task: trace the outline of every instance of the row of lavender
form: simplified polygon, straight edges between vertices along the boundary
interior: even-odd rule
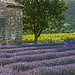
[[[21,48],[18,47],[12,48],[9,46],[10,49],[7,49],[3,48],[5,49],[0,49],[0,54],[2,52],[6,53],[4,52],[9,53],[11,53],[23,51],[27,51],[32,50],[30,51],[35,50],[39,49],[38,50],[42,49],[40,50],[45,49],[55,49],[61,51],[65,50],[69,49],[67,50],[75,49],[75,44],[71,44],[61,45],[62,44],[58,45],[49,45],[49,44],[46,46],[40,46],[42,45],[38,46],[35,46],[35,45],[31,47],[19,47]]]
[[[35,68],[31,70],[23,71],[18,71],[14,70],[16,71],[10,70],[10,72],[4,72],[0,74],[1,75],[75,75],[75,63],[73,64],[63,65],[55,66],[51,67],[53,66],[49,67],[45,67]]]
[[[52,45],[50,46],[55,45],[64,45],[71,44],[75,44],[75,41],[64,41],[66,42],[58,43],[50,43],[38,44],[30,44],[18,45],[8,45],[0,46],[0,50],[1,49],[7,48],[6,49],[12,48],[16,48],[27,47],[33,47],[37,46],[35,47],[40,46],[48,46]]]
[[[40,54],[35,54],[29,55],[15,56],[8,58],[0,58],[0,65],[4,65],[8,64],[22,61],[26,62],[30,62],[35,61],[48,59],[49,60],[50,59],[62,57],[66,56],[75,55],[75,50],[71,50],[71,51],[57,52],[52,52]]]
[[[39,46],[39,49],[35,47],[27,47],[23,48],[25,47],[20,48],[6,49],[0,49],[0,58],[4,57],[2,58],[6,57],[7,58],[14,56],[23,55],[36,54],[44,53],[53,52],[57,52],[58,51],[60,52],[63,51],[61,52],[66,51],[70,51],[71,49],[74,50],[75,49],[75,45],[74,44],[73,45],[65,46],[67,45],[63,46],[59,45],[61,46],[51,48],[51,46],[44,46],[43,48],[45,49],[41,49]],[[48,48],[50,47],[50,49]],[[33,49],[34,48],[36,49]],[[47,48],[49,49],[46,49]]]
[[[18,70],[16,69],[21,70],[26,70],[33,69],[39,67],[47,67],[59,65],[62,65],[75,63],[75,56],[73,55],[74,56],[70,56],[57,58],[46,60],[40,60],[37,62],[38,61],[26,62],[19,62],[6,65],[5,64],[5,68],[9,68],[7,67],[12,68],[14,69],[12,70]]]
[[[13,69],[14,70],[18,70],[16,69],[21,70],[26,70],[33,69],[39,67],[47,67],[59,65],[61,64],[62,65],[75,63],[75,56],[74,55],[72,56],[62,57],[53,59],[45,60],[41,61],[43,60],[41,60],[37,62],[38,61],[26,62],[20,62],[8,64],[4,66],[4,68],[8,68],[8,67]]]
[[[25,47],[21,45],[20,47],[15,47],[8,49],[10,48],[2,49],[1,47],[0,52],[0,75],[75,75],[75,66],[72,65],[75,65],[75,44],[69,43],[71,44],[65,44],[67,45],[62,44],[58,45],[54,44],[56,45],[49,45],[49,44],[46,46],[42,44],[41,46],[40,44],[37,46],[31,46],[29,47],[30,46]]]

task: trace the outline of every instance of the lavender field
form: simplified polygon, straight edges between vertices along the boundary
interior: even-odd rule
[[[68,42],[58,43],[53,43],[37,44],[32,44],[16,45],[4,46],[0,46],[0,75],[75,75],[75,41],[66,41]]]

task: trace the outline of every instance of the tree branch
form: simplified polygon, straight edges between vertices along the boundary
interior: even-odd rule
[[[36,36],[39,37],[42,31],[42,29],[40,29],[39,34]]]

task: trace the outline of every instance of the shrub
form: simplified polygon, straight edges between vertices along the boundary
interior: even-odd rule
[[[58,29],[56,27],[55,29],[55,33],[58,33]]]
[[[70,31],[68,30],[66,30],[65,33],[70,33]]]
[[[51,33],[55,33],[55,30],[53,29],[52,28]]]
[[[65,29],[63,28],[61,28],[60,32],[63,33],[65,33]]]
[[[74,33],[74,30],[69,31],[72,33]]]

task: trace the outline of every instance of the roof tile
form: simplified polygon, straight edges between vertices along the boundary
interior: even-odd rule
[[[24,6],[18,3],[12,2],[14,1],[6,0],[0,0],[0,2],[7,4],[7,6],[13,6],[20,7],[24,7]]]

